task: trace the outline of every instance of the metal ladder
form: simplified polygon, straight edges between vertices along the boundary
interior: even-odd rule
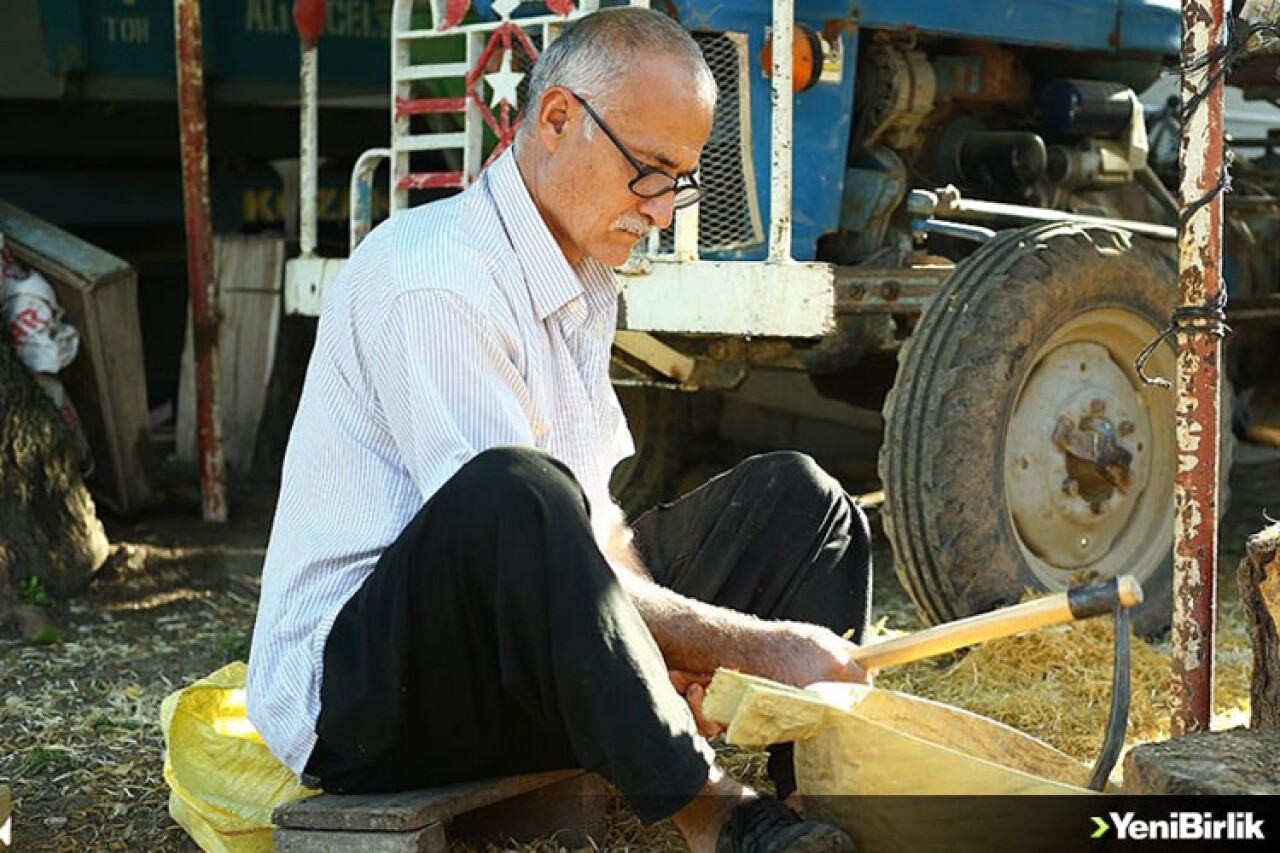
[[[462,20],[471,6],[470,0],[395,0],[392,15],[391,50],[391,134],[389,147],[367,150],[357,161],[351,177],[350,247],[353,251],[372,227],[373,175],[382,161],[390,160],[390,210],[393,215],[409,206],[410,190],[464,188],[470,185],[487,165],[511,144],[518,122],[519,105],[515,103],[516,87],[524,75],[513,70],[516,51],[522,51],[532,65],[539,55],[531,34],[544,46],[554,41],[565,25],[600,8],[598,0],[545,0],[548,13],[513,19],[523,0],[494,0],[491,9],[496,19],[463,24]],[[460,37],[466,40],[464,62],[413,62],[413,44]],[[412,163],[415,152],[457,152],[461,158],[460,171],[414,171]],[[412,117],[426,115],[460,115],[462,130],[414,131]],[[466,91],[461,97],[423,96],[415,94],[415,83],[461,80]],[[486,159],[483,150],[485,127],[497,137],[497,145]],[[414,14],[429,12],[432,26],[414,29]],[[631,5],[648,6],[648,0],[632,0]],[[488,71],[495,59],[499,59],[499,71]],[[491,97],[483,96],[487,86]]]

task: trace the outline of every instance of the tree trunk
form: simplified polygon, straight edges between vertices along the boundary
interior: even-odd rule
[[[1280,729],[1280,607],[1280,524],[1275,524],[1250,537],[1246,543],[1246,556],[1241,562],[1238,573],[1245,618],[1253,649],[1254,663],[1251,686],[1251,729]]]
[[[49,593],[60,598],[82,591],[108,554],[108,542],[80,473],[74,442],[54,406],[16,357],[7,340],[0,340],[0,618],[17,602],[16,584],[34,575]]]
[[[1224,731],[1196,732],[1166,741],[1139,744],[1127,753],[1124,764],[1124,793],[1146,795],[1205,795],[1209,796],[1280,795],[1280,732],[1236,728]]]

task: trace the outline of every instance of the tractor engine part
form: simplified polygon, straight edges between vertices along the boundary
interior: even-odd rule
[[[933,110],[936,91],[936,77],[932,66],[922,51],[887,42],[877,42],[868,47],[859,65],[858,78],[856,133],[862,147],[870,148],[879,143],[898,150],[914,148],[922,141],[920,126]]]
[[[936,234],[974,242],[983,243],[988,242],[996,236],[996,231],[980,226],[934,219],[917,219],[911,221],[911,229],[914,235],[921,237],[928,234]]]
[[[1128,151],[1119,143],[1109,140],[1088,139],[1076,146],[1054,145],[1048,148],[1045,176],[1052,184],[1067,189],[1091,188],[1102,189],[1122,186],[1134,179],[1135,169]]]
[[[1044,141],[1037,133],[1006,131],[975,131],[962,137],[955,149],[954,171],[961,184],[974,188],[992,187],[1006,189],[1011,187],[1032,185],[1046,173],[1047,153]]]
[[[1168,241],[1176,240],[1177,228],[1143,221],[1086,215],[1055,209],[964,198],[956,187],[948,186],[932,191],[915,189],[909,193],[906,204],[907,212],[913,216],[923,218],[1024,222],[1069,222],[1084,226],[1096,226],[1123,229],[1133,233]]]
[[[1029,75],[1020,68],[1016,54],[999,45],[988,42],[971,42],[960,45],[961,55],[934,56],[932,61],[937,83],[937,97],[939,101],[949,101],[971,105],[981,104],[1000,105],[1011,108],[1024,108],[1030,103],[1031,80]]]
[[[1116,82],[1072,79],[1058,79],[1047,85],[1040,96],[1040,126],[1049,135],[1065,142],[1049,147],[1046,175],[1049,182],[1060,189],[1073,190],[1082,188],[1105,189],[1121,186],[1132,181],[1137,173],[1146,167],[1149,145],[1142,106],[1131,89]]]
[[[1127,87],[1114,82],[1070,79],[1057,79],[1048,84],[1042,92],[1039,105],[1041,127],[1050,134],[1071,137],[1118,137],[1128,128],[1133,117],[1133,92]]]

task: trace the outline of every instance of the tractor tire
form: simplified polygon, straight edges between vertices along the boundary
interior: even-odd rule
[[[1170,624],[1174,478],[1176,473],[1174,392],[1143,384],[1134,367],[1135,356],[1163,328],[1178,296],[1174,261],[1151,244],[1116,229],[1057,223],[1005,232],[960,264],[926,312],[902,351],[897,379],[885,405],[886,431],[878,462],[885,492],[884,525],[893,549],[897,575],[927,622],[949,621],[1019,601],[1027,591],[1060,591],[1082,576],[1136,575],[1145,589],[1145,602],[1135,613],[1135,628],[1147,635],[1159,634]],[[1174,347],[1163,343],[1147,362],[1146,373],[1173,378]],[[1070,442],[1073,430],[1089,441]],[[1223,459],[1223,483],[1230,462]]]
[[[616,389],[635,444],[635,454],[620,462],[613,472],[610,486],[612,494],[630,521],[662,501],[671,499],[675,493],[689,456],[693,433],[689,394],[655,387],[623,386]]]

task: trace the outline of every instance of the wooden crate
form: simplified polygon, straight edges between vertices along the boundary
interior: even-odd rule
[[[502,845],[511,839],[519,842],[554,835],[560,845],[569,850],[600,845],[605,831],[608,788],[600,777],[577,769],[523,775],[402,793],[375,795],[323,795],[281,806],[275,812],[274,850],[278,853],[445,853],[451,839]]]
[[[69,322],[80,334],[80,352],[59,377],[77,409],[93,454],[95,468],[89,482],[96,500],[117,513],[130,513],[146,507],[153,500],[148,461],[150,437],[141,333],[137,307],[137,274],[126,262],[38,218],[0,200],[0,233],[4,233],[6,245],[18,261],[41,272],[53,287]]]

